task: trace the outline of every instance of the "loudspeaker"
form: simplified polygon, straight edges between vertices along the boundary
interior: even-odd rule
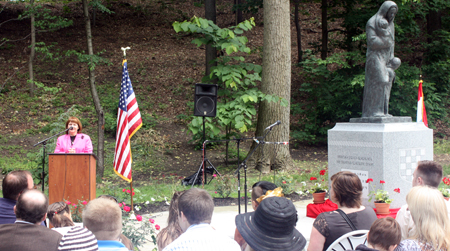
[[[214,84],[201,84],[197,83],[195,86],[194,110],[194,116],[211,117],[216,117],[217,97],[217,92],[218,86]]]

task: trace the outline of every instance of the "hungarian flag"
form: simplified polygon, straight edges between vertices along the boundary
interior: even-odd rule
[[[117,126],[116,141],[114,161],[114,172],[121,177],[129,182],[132,182],[132,170],[131,166],[132,160],[131,156],[130,139],[142,125],[142,120],[138,106],[129,76],[127,68],[127,60],[123,60],[123,72],[121,85],[120,98],[118,108]]]
[[[423,81],[421,79],[419,82],[418,96],[417,113],[417,122],[423,122],[426,127],[428,127],[428,124],[427,119],[425,106],[424,102],[424,98],[422,86]]]

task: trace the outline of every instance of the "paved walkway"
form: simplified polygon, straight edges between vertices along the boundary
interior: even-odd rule
[[[235,228],[236,230],[235,221],[235,217],[238,213],[238,206],[226,206],[224,207],[215,207],[212,219],[211,225],[218,231],[230,237],[230,238],[234,238]],[[303,201],[294,202],[298,212],[298,221],[296,227],[309,242],[310,235],[312,226],[315,219],[310,218],[306,217],[306,206],[310,203],[312,203],[312,200],[305,200]],[[162,229],[167,226],[168,211],[165,212],[152,214],[154,219],[156,224],[160,225]],[[139,249],[145,251],[151,251],[154,247],[152,243],[147,243]],[[241,205],[241,212],[244,212],[244,207],[245,206]],[[249,211],[253,211],[250,204],[248,208]]]

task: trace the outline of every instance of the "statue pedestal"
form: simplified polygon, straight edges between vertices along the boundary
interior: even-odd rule
[[[367,206],[374,207],[373,202],[368,202],[368,192],[372,189],[369,184],[365,183],[368,178],[372,178],[375,189],[381,189],[380,179],[385,181],[384,190],[388,191],[390,196],[394,200],[390,208],[397,208],[406,203],[406,196],[412,186],[413,173],[419,160],[433,160],[433,130],[428,128],[422,123],[410,122],[412,123],[337,123],[335,127],[328,131],[328,155],[329,177],[338,172],[346,170],[356,173],[360,178],[363,184],[363,205]],[[400,188],[401,194],[394,192],[394,188]]]

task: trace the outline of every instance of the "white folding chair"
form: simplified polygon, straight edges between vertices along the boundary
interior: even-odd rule
[[[354,250],[358,245],[367,243],[367,234],[370,230],[356,230],[343,235],[337,239],[328,247],[327,251],[337,251]]]

